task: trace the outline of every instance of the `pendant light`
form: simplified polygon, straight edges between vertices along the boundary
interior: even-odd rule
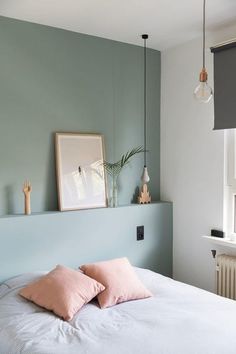
[[[144,41],[144,164],[142,176],[141,175],[142,186],[139,193],[138,202],[140,204],[146,204],[151,202],[151,198],[150,194],[148,190],[147,184],[150,180],[147,167],[147,158],[146,160],[147,154],[147,101],[147,74],[146,66],[147,58],[147,51],[146,42],[148,38],[148,34],[144,34],[143,33],[142,38]]]
[[[211,99],[213,95],[213,91],[211,87],[208,84],[208,76],[205,65],[205,42],[206,32],[205,28],[206,18],[206,0],[203,0],[203,40],[202,42],[203,46],[202,50],[203,60],[203,64],[199,79],[200,82],[194,92],[194,95],[197,101],[205,103],[208,103]]]
[[[147,167],[147,158],[146,160],[147,150],[146,145],[147,140],[146,135],[147,137],[147,109],[146,96],[147,98],[146,91],[146,83],[147,81],[146,76],[147,71],[146,69],[147,55],[146,50],[147,52],[146,44],[147,38],[148,40],[148,35],[143,33],[142,38],[144,41],[144,166],[142,175],[141,180],[143,184],[148,183],[150,180]]]

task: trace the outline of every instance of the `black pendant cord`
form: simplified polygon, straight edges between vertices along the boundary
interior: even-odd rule
[[[147,89],[146,88],[146,52],[147,48],[146,47],[146,40],[148,39],[148,35],[147,34],[143,34],[142,37],[144,40],[144,167],[146,167],[146,140],[147,122],[147,114],[146,93]]]
[[[203,67],[205,70],[205,32],[206,34],[205,28],[206,18],[205,20],[206,16],[206,0],[203,0],[203,54],[202,52],[203,56]]]

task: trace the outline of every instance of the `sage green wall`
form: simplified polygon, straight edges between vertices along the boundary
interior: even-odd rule
[[[52,212],[36,214],[29,216],[10,216],[0,217],[0,234],[1,238],[0,257],[0,282],[4,280],[22,273],[40,270],[50,270],[58,264],[63,264],[74,268],[85,263],[110,259],[120,257],[128,257],[133,265],[154,270],[168,276],[172,276],[172,207],[171,203],[160,202],[147,205],[132,205],[114,208],[105,208],[68,212]],[[144,225],[145,237],[143,241],[136,241],[136,229],[137,225]]]
[[[0,17],[0,214],[12,214],[22,212],[23,198],[21,190],[24,179],[29,178],[33,184],[32,205],[33,211],[57,210],[53,132],[59,131],[97,132],[105,135],[106,158],[110,160],[117,159],[126,151],[143,143],[143,51],[142,47],[122,43],[25,22]],[[148,49],[148,150],[148,162],[151,179],[150,188],[154,200],[159,200],[160,119],[160,52]],[[138,156],[123,173],[120,179],[119,203],[124,204],[130,203],[137,185],[139,185],[143,162],[142,156]]]

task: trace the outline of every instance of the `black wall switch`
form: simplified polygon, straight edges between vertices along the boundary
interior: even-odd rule
[[[137,241],[144,240],[144,226],[137,226]]]
[[[211,232],[211,236],[222,238],[224,237],[224,232],[220,230],[218,230],[212,229]]]

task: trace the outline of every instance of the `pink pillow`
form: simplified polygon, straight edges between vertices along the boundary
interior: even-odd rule
[[[80,272],[60,265],[59,264],[56,268],[41,278],[37,281],[32,283],[20,290],[19,294],[25,298],[44,308],[53,312],[67,321],[71,320],[78,310],[85,304],[91,300],[99,293],[105,289],[103,285],[92,279]]]
[[[121,258],[108,261],[91,264],[84,265],[79,268],[87,275],[101,283],[105,286],[105,290],[98,295],[98,301],[101,308],[104,308],[112,306],[116,304],[130,300],[134,300],[146,298],[153,295],[146,289],[137,276],[134,270],[129,262],[127,258]]]

